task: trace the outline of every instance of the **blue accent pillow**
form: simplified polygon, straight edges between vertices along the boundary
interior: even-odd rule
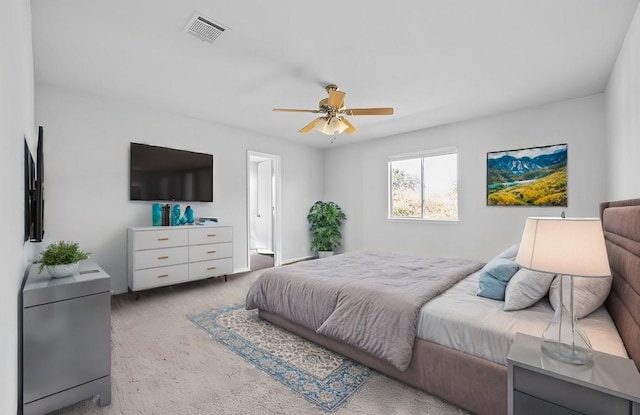
[[[479,290],[476,295],[497,300],[504,300],[506,287],[508,282],[515,274],[519,268],[518,264],[512,260],[504,258],[494,258],[481,269],[479,277]]]
[[[503,258],[513,260],[515,261],[516,258],[519,250],[519,246],[520,244],[519,242],[511,246],[496,256],[496,258]]]

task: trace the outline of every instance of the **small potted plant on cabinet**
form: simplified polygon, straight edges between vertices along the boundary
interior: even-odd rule
[[[79,265],[79,261],[88,258],[88,254],[80,249],[78,242],[70,242],[61,241],[48,245],[46,249],[41,253],[39,271],[40,273],[46,267],[47,271],[52,278],[60,278],[70,276],[77,272]]]
[[[342,236],[340,230],[342,223],[346,218],[346,216],[339,206],[333,202],[317,201],[310,209],[307,219],[310,225],[310,230],[313,237],[311,247],[317,251],[320,258],[333,255],[333,248],[340,246]]]

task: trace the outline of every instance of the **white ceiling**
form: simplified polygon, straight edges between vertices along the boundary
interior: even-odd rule
[[[329,146],[332,138],[315,131],[303,135],[296,132],[314,118],[316,114],[271,112],[274,107],[313,109],[326,94],[322,86],[335,82],[346,94],[346,107],[395,107],[394,116],[356,116],[349,118],[360,130],[352,136],[341,134],[334,145],[387,136],[504,111],[595,94],[603,91],[639,0],[437,0],[415,1],[327,0],[316,3],[298,0],[243,1],[173,0],[32,0],[34,57],[36,80],[91,94],[124,100],[258,133],[321,147]],[[212,44],[181,31],[196,10],[229,29]]]

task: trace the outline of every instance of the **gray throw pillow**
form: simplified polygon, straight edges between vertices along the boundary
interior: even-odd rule
[[[581,318],[585,317],[594,311],[604,303],[609,293],[612,282],[611,276],[602,278],[574,277],[574,313],[576,318]],[[560,283],[561,279],[559,275],[552,282],[549,292],[549,296],[551,304],[555,310],[559,306],[560,288]],[[570,302],[570,287],[569,280],[567,277],[563,290],[564,303],[567,309]]]

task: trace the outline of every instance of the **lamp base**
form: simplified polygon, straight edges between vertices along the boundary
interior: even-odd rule
[[[575,365],[586,365],[593,361],[593,355],[592,350],[574,345],[567,344],[554,341],[544,340],[543,338],[541,349],[547,356],[563,362]]]
[[[560,303],[557,308],[553,318],[543,334],[541,349],[547,356],[563,362],[575,365],[584,365],[592,362],[593,357],[592,348],[587,336],[580,327],[573,313],[573,276],[560,276],[561,280],[560,287]],[[568,309],[565,305],[563,290],[564,283],[568,283],[568,296]]]

